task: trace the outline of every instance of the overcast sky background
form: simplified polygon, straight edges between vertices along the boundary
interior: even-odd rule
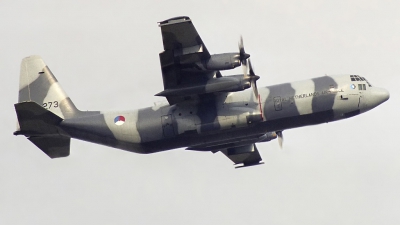
[[[0,131],[0,224],[274,224],[278,225],[295,224],[400,224],[400,156],[399,137],[400,5],[399,1],[366,0],[352,1],[276,1],[180,0],[158,1],[86,1],[75,0],[61,1],[1,0],[0,5],[0,53],[2,124]],[[16,119],[13,104],[17,102],[20,59],[33,54],[40,54],[80,110],[102,110],[135,109],[147,106],[164,99],[153,95],[163,90],[158,54],[163,50],[161,34],[157,22],[173,17],[183,15],[190,16],[197,30],[211,53],[235,52],[241,34],[256,71],[261,76],[258,87],[332,74],[357,74],[365,76],[373,85],[388,89],[392,95],[389,101],[366,113],[343,121],[285,131],[284,149],[280,150],[277,141],[257,145],[265,165],[234,170],[232,162],[221,153],[195,152],[179,149],[148,155],[140,155],[94,144],[72,140],[70,157],[52,160],[22,136],[14,137]],[[242,72],[240,68],[234,71],[224,71],[224,75]]]

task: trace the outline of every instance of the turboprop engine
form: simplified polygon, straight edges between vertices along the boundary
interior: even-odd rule
[[[188,95],[199,94],[219,92],[233,92],[242,91],[251,87],[251,82],[249,78],[242,75],[232,75],[230,76],[226,76],[218,78],[211,79],[207,84],[203,84],[194,86],[186,87],[182,87],[175,89],[167,89],[155,95],[157,96],[177,96]]]
[[[239,49],[239,52],[235,53],[227,53],[210,55],[212,56],[205,62],[205,66],[207,70],[213,70],[211,71],[220,70],[227,70],[235,68],[241,65],[247,66],[246,65],[246,60],[251,56],[245,52],[243,42],[243,38],[241,37],[238,45]]]
[[[224,54],[219,54],[211,55],[211,57],[205,62],[205,66],[207,70],[227,70],[235,68],[241,65],[241,57],[239,53],[222,53]]]

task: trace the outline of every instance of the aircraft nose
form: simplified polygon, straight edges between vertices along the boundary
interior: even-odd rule
[[[385,89],[384,88],[380,88],[374,87],[374,89],[371,94],[369,98],[370,98],[370,106],[375,107],[381,104],[386,101],[390,98],[390,93]]]
[[[379,100],[380,102],[381,103],[382,103],[386,101],[390,98],[390,94],[387,90],[383,88],[380,88],[375,91],[376,92],[375,94]]]

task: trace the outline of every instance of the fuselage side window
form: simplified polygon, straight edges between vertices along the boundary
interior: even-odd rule
[[[361,90],[366,90],[366,84],[358,84],[358,89]]]

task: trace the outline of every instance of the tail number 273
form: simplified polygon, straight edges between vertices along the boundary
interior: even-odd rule
[[[59,106],[59,105],[58,101],[52,101],[54,102],[49,101],[51,102],[44,102],[42,106],[46,109],[54,108],[58,108]]]

